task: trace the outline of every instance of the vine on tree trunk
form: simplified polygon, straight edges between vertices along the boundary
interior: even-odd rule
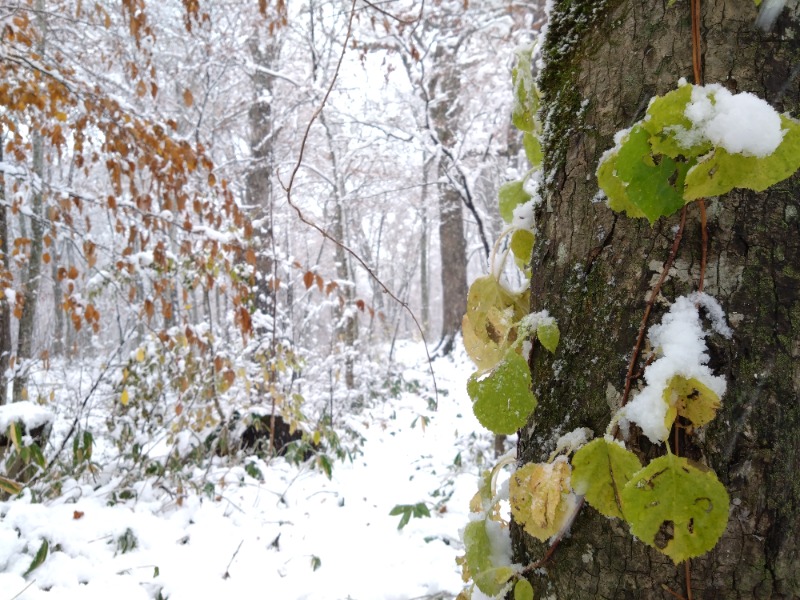
[[[711,370],[705,340],[709,335],[732,336],[718,300],[703,292],[707,256],[706,197],[723,195],[737,187],[762,191],[800,170],[800,121],[777,113],[767,102],[748,92],[733,94],[719,84],[703,85],[699,51],[699,0],[692,0],[694,85],[681,80],[674,91],[652,98],[644,118],[615,136],[615,146],[604,154],[597,167],[597,180],[612,210],[651,222],[681,212],[681,222],[663,272],[648,301],[626,379],[624,401],[601,438],[583,427],[560,437],[556,450],[546,462],[522,465],[512,476],[507,489],[498,491],[496,482],[500,469],[517,461],[507,456],[483,476],[483,484],[471,504],[472,518],[464,533],[465,555],[460,560],[465,582],[471,580],[483,593],[497,598],[513,589],[515,598],[532,599],[532,589],[524,575],[547,561],[585,502],[607,517],[625,519],[633,535],[678,563],[686,562],[686,596],[692,597],[688,560],[712,550],[727,527],[729,494],[712,470],[679,454],[677,429],[689,435],[715,418],[728,384]],[[542,180],[538,91],[530,75],[534,49],[521,50],[512,77],[515,100],[512,122],[524,132],[526,154],[533,167],[522,180],[505,184],[499,191],[499,211],[509,226],[500,236],[490,259],[491,274],[473,282],[463,323],[465,346],[479,369],[469,380],[468,389],[478,421],[495,433],[510,433],[525,425],[537,406],[526,358],[536,340],[554,354],[561,334],[547,311],[525,316],[529,292],[511,290],[501,279],[508,253],[513,252],[518,267],[529,276],[530,251],[536,240],[534,210],[542,201],[538,188]],[[696,293],[676,298],[660,322],[647,329],[648,315],[677,253],[685,224],[687,204],[698,201],[702,233],[702,256]],[[528,534],[551,544],[545,557],[528,566],[513,564],[507,526],[500,506],[507,500],[513,517]],[[655,444],[665,443],[665,454],[644,465],[619,437],[630,437],[634,425]],[[652,349],[642,373],[633,375],[645,334]],[[633,380],[642,377],[645,385],[628,401]],[[496,258],[505,237],[512,236],[499,264]],[[670,431],[676,430],[675,444],[669,448]],[[469,598],[472,590],[467,588],[459,598]]]

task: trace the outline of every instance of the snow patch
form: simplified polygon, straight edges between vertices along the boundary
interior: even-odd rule
[[[660,323],[651,327],[648,334],[651,344],[661,356],[646,369],[644,376],[647,386],[621,410],[620,424],[624,429],[631,422],[636,423],[653,443],[659,443],[667,438],[669,433],[665,421],[670,406],[664,398],[664,393],[671,379],[676,376],[696,379],[720,397],[726,392],[726,382],[724,378],[713,374],[707,365],[709,358],[704,338],[707,334],[703,329],[698,307],[704,307],[712,320],[712,327],[723,335],[730,336],[730,330],[725,323],[722,309],[714,298],[706,294],[697,293],[678,298]]]
[[[29,401],[21,401],[0,406],[0,432],[6,431],[12,423],[19,422],[24,423],[25,427],[28,432],[43,425],[50,423],[54,420],[54,414],[47,408]]]
[[[703,138],[712,142],[715,146],[724,148],[728,152],[763,158],[773,153],[781,143],[785,132],[781,128],[780,116],[767,102],[749,92],[734,94],[719,84],[710,84],[705,86],[695,86],[692,91],[691,100],[687,106],[684,115],[693,123],[693,129],[685,134],[680,141],[688,147],[694,145]]]

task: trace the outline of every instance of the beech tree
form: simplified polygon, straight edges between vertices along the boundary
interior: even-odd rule
[[[650,546],[633,537],[624,525],[584,506],[572,524],[569,536],[542,543],[526,533],[516,520],[511,524],[515,562],[538,567],[525,572],[539,597],[582,598],[793,598],[800,595],[800,520],[797,469],[800,459],[797,351],[800,302],[798,207],[800,176],[796,175],[761,192],[738,189],[687,206],[685,212],[652,220],[623,215],[598,200],[597,168],[603,153],[614,145],[613,135],[643,118],[651,98],[674,90],[680,77],[696,83],[718,83],[731,92],[751,92],[783,114],[800,115],[800,80],[797,76],[799,20],[795,9],[785,9],[768,32],[757,26],[758,4],[747,0],[690,3],[635,0],[606,2],[556,1],[550,17],[541,78],[545,188],[536,216],[539,233],[532,258],[531,308],[534,312],[546,310],[557,320],[562,339],[554,355],[535,345],[530,365],[538,406],[528,425],[520,430],[519,464],[546,461],[560,434],[586,426],[600,436],[625,397],[635,396],[655,355],[642,344],[642,332],[657,322],[677,298],[702,288],[720,302],[733,333],[727,338],[714,332],[707,337],[710,368],[728,382],[717,417],[700,430],[682,416],[676,420],[669,438],[673,452],[713,468],[732,500],[723,536],[709,553],[677,565],[661,552],[685,533],[678,522],[664,521]],[[633,426],[626,443],[643,460],[663,455],[665,450]],[[660,275],[664,284],[650,301]],[[692,10],[697,18],[693,45]],[[746,118],[732,127],[747,126]]]

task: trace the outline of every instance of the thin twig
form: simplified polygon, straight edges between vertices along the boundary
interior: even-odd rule
[[[680,600],[687,600],[687,599],[670,589],[667,585],[663,584],[662,585],[662,589],[674,597]]]
[[[693,597],[691,585],[691,580],[690,561],[688,558],[685,562],[685,576],[687,596],[687,600],[693,600]]]
[[[701,0],[691,0],[692,53],[694,78],[697,85],[704,85],[702,62],[702,41],[700,29],[701,12],[700,8]],[[701,220],[701,260],[698,287],[698,292],[703,292],[707,259],[708,236],[707,227],[707,216],[704,198],[699,198],[698,203]],[[686,559],[684,570],[687,600],[692,600],[691,575],[690,560]],[[680,455],[678,426],[675,430],[675,449],[676,455]]]
[[[700,272],[698,284],[698,292],[704,292],[704,282],[707,263],[708,234],[707,227],[707,217],[704,199],[698,199],[698,205],[700,210],[701,222],[701,235],[702,239],[701,244],[701,257]]]
[[[696,85],[704,85],[704,79],[702,63],[702,41],[700,29],[700,21],[701,17],[700,4],[700,0],[691,0],[692,55],[694,79]],[[706,266],[707,262],[707,250],[708,240],[706,210],[704,199],[700,198],[698,202],[701,218],[701,227],[702,243],[700,273],[698,285],[698,291],[703,292]]]
[[[692,56],[694,77],[696,85],[703,85],[702,58],[702,43],[700,31],[700,0],[691,0],[691,18],[692,40]]]
[[[670,254],[663,266],[662,272],[648,300],[640,326],[636,343],[633,349],[626,378],[625,388],[621,403],[621,406],[625,406],[629,398],[633,377],[634,369],[639,355],[646,331],[648,319],[652,308],[677,254],[680,244],[685,226],[687,209],[685,205],[681,212],[680,224],[675,236]]]
[[[35,583],[36,583],[36,580],[34,579],[18,593],[9,600],[15,600],[20,597]]]
[[[424,8],[424,2],[422,2],[418,16],[410,20],[405,20],[383,9],[376,4],[367,0],[363,0],[366,5],[384,16],[397,22],[402,25],[414,25],[420,22]]]
[[[430,354],[423,328],[407,303],[399,299],[383,282],[366,263],[363,258],[343,242],[330,234],[324,229],[306,217],[302,211],[292,198],[292,191],[297,174],[302,166],[311,128],[315,121],[319,118],[336,83],[347,48],[352,35],[352,26],[355,14],[356,0],[352,0],[351,9],[346,34],[334,73],[321,101],[308,121],[300,146],[298,158],[287,184],[279,180],[286,194],[287,203],[296,213],[300,221],[315,230],[321,235],[335,244],[355,259],[388,296],[409,314],[421,336],[425,350],[433,382],[435,396],[438,404],[438,388]]]
[[[244,539],[240,541],[240,542],[236,550],[233,554],[226,568],[226,570],[223,576],[223,579],[227,579],[231,577],[229,572],[231,565],[235,559],[239,552],[243,544]]]
[[[578,503],[574,508],[572,514],[567,521],[551,544],[544,556],[537,561],[525,567],[522,571],[522,573],[529,572],[538,568],[548,562],[556,550],[564,536],[567,534],[570,529],[572,524],[577,517],[581,510],[585,500],[585,498],[581,497]]]

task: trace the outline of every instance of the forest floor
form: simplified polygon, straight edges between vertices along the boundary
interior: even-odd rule
[[[432,380],[421,344],[410,344],[400,347],[398,359],[404,367],[402,382],[418,382],[390,398],[378,399],[349,422],[365,439],[360,455],[351,462],[335,463],[331,478],[309,464],[293,466],[280,457],[259,465],[260,479],[241,465],[214,463],[201,475],[215,483],[210,493],[187,492],[180,498],[153,476],[137,483],[135,497],[125,500],[113,494],[115,477],[107,478],[103,484],[65,482],[61,496],[37,504],[28,493],[0,505],[0,600],[70,598],[116,600],[232,598],[351,600],[450,599],[464,587],[455,558],[464,551],[458,534],[468,521],[468,504],[477,489],[479,474],[491,460],[492,437],[475,420],[464,384],[473,367],[462,351],[454,357],[434,361],[439,393],[438,410],[431,410]],[[401,516],[389,514],[395,506],[420,504],[427,506],[431,517],[413,517],[399,530]],[[41,553],[46,539],[47,555],[35,569],[25,575]]]

